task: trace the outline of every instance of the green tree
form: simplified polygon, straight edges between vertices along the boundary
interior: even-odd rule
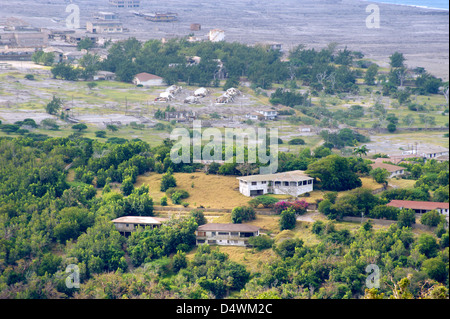
[[[396,52],[390,56],[390,64],[392,68],[399,68],[404,67],[404,61],[406,60],[403,54],[398,52]]]
[[[126,196],[130,195],[134,189],[134,184],[133,186],[132,178],[130,177],[128,177],[124,179],[120,189],[123,193]]]
[[[435,210],[432,210],[422,215],[420,221],[423,224],[431,227],[435,227],[440,223],[445,222],[445,217]]]
[[[54,115],[57,114],[61,107],[63,102],[62,101],[61,99],[56,97],[57,96],[53,96],[52,100],[46,105],[46,109],[47,113]]]
[[[377,183],[382,184],[387,184],[388,179],[390,175],[390,174],[386,169],[382,168],[376,168],[370,171],[370,175]]]
[[[72,126],[72,129],[77,130],[79,131],[77,132],[80,132],[87,129],[88,128],[86,124],[82,123],[78,123],[80,124],[76,124]]]
[[[448,267],[445,262],[444,262],[439,258],[432,258],[425,260],[422,265],[422,267],[430,278],[439,282],[445,282],[445,281],[448,277]]]
[[[352,171],[346,158],[335,155],[330,155],[315,162],[309,165],[306,173],[312,177],[320,179],[321,188],[325,190],[336,191],[343,191],[362,186],[362,182],[358,176]]]
[[[253,220],[256,218],[256,214],[255,210],[251,207],[246,207],[242,206],[244,207],[236,207],[232,210],[231,217],[232,223],[239,224],[245,221],[248,221]]]
[[[296,217],[294,209],[290,207],[282,212],[281,213],[279,222],[280,230],[292,229],[295,228],[296,224]]]
[[[88,50],[92,48],[93,48],[94,44],[95,44],[90,38],[86,37],[85,38],[79,41],[77,45],[78,50],[82,51],[81,50],[83,49]]]
[[[398,215],[398,222],[397,222],[400,227],[411,227],[414,223],[415,225],[415,213],[413,210],[409,209],[402,209]]]
[[[376,76],[377,76],[379,68],[377,64],[371,64],[367,70],[365,75],[364,80],[367,85],[375,85]]]
[[[418,239],[418,245],[420,253],[421,253],[428,257],[428,258],[432,258],[436,256],[439,247],[436,240],[434,236],[427,234],[421,234]]]
[[[163,175],[161,181],[161,182],[160,190],[163,192],[167,191],[170,188],[176,187],[177,185],[175,177],[174,178],[172,170],[170,170],[164,174]]]

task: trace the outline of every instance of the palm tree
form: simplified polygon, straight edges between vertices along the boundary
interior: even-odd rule
[[[355,148],[353,151],[354,156],[355,155],[358,155],[358,153],[361,158],[363,154],[364,155],[366,156],[369,150],[366,146],[367,145],[363,145],[363,146]]]

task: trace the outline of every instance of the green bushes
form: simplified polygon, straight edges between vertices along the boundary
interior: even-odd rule
[[[256,214],[255,210],[251,207],[237,207],[232,210],[231,217],[232,223],[238,224],[243,222],[246,221],[254,220],[256,218]]]

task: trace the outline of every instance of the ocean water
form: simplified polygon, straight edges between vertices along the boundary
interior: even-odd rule
[[[373,2],[387,3],[403,5],[407,5],[424,7],[449,10],[449,1],[447,0],[374,0]]]

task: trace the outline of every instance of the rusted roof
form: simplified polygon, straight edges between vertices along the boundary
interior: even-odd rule
[[[255,232],[259,230],[260,229],[259,227],[245,224],[228,224],[208,223],[210,224],[205,224],[198,227],[198,231],[222,231],[241,232]]]
[[[401,170],[405,170],[407,168],[400,166],[394,165],[380,162],[376,162],[372,164],[371,165],[372,169],[380,168],[385,169],[389,172],[391,173],[394,172]]]
[[[149,80],[158,79],[162,79],[162,78],[156,75],[147,73],[145,72],[143,72],[136,75],[134,76],[140,81],[144,81],[144,82]]]
[[[437,202],[414,201],[401,200],[392,200],[391,202],[386,205],[388,206],[401,208],[412,209],[428,210],[441,209],[449,209],[449,203]]]

